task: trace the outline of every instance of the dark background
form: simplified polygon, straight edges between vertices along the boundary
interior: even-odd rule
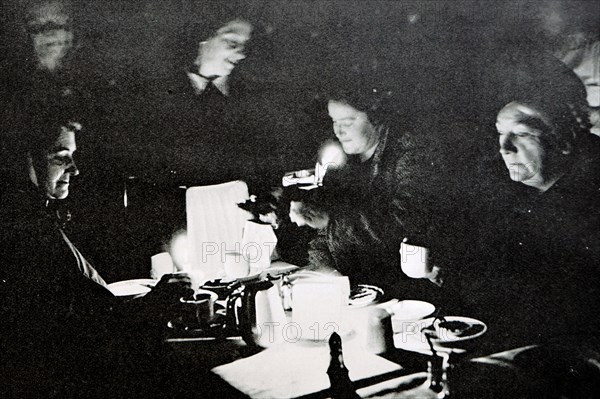
[[[229,16],[245,16],[256,28],[245,60],[232,78],[249,84],[256,99],[253,112],[257,123],[249,123],[244,139],[250,154],[256,158],[252,166],[234,164],[243,158],[232,152],[230,162],[258,180],[250,189],[258,192],[278,183],[284,172],[313,166],[319,144],[331,136],[325,113],[315,105],[315,98],[342,74],[361,76],[394,93],[403,128],[440,141],[452,160],[441,173],[461,173],[466,181],[489,178],[474,166],[497,154],[493,125],[499,104],[495,93],[488,90],[498,51],[508,46],[535,47],[538,2],[528,1],[268,1],[116,0],[100,1],[84,0],[71,2],[76,44],[73,68],[92,90],[95,116],[78,142],[81,174],[71,188],[70,205],[73,210],[73,238],[108,281],[147,276],[150,255],[159,252],[171,233],[185,222],[184,190],[168,159],[161,159],[161,144],[171,129],[158,116],[167,109],[171,78],[193,59],[203,26]],[[4,0],[1,14],[0,69],[3,79],[2,105],[20,87],[14,78],[27,54],[27,39],[21,27],[25,9],[35,1]],[[581,10],[580,26],[598,26],[598,1],[569,2]],[[218,183],[221,177],[208,171],[193,184]],[[197,156],[210,160],[211,152],[209,148]],[[124,208],[123,193],[127,186],[128,208]]]

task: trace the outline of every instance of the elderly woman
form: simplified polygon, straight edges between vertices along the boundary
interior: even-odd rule
[[[349,276],[353,283],[371,283],[392,291],[404,285],[407,279],[400,270],[398,252],[401,240],[406,236],[423,237],[429,227],[435,184],[429,179],[434,176],[430,171],[438,165],[434,147],[405,133],[394,130],[394,118],[396,114],[391,106],[391,94],[371,87],[346,86],[354,89],[342,90],[329,96],[327,108],[335,136],[348,160],[340,165],[330,164],[322,186],[300,200],[291,202],[290,218],[300,225],[305,224],[318,229],[318,236],[311,244],[309,255],[310,266],[320,271],[335,270]],[[410,292],[403,286],[401,296],[411,296]]]
[[[9,393],[1,392],[7,397],[32,397],[73,396],[74,383],[82,394],[100,393],[107,387],[100,385],[118,377],[109,373],[117,360],[113,355],[126,348],[128,356],[141,361],[147,348],[138,352],[138,344],[150,342],[133,329],[158,332],[162,319],[159,314],[163,306],[188,293],[190,282],[187,276],[167,276],[144,298],[126,303],[117,300],[107,288],[105,282],[66,235],[65,227],[70,215],[61,209],[60,202],[68,196],[72,180],[79,172],[74,160],[76,137],[82,126],[58,110],[44,114],[33,115],[29,125],[24,126],[20,140],[9,144],[22,161],[15,165],[14,180],[5,180],[1,198],[0,253],[0,312],[3,322],[0,329],[2,358],[2,377],[10,376],[10,381],[0,381],[0,389],[13,389]],[[126,378],[128,370],[123,367],[118,374]]]
[[[516,94],[497,114],[496,126],[499,142],[499,151],[512,184],[499,182],[494,195],[487,193],[489,200],[484,200],[480,211],[481,223],[470,243],[470,260],[459,266],[460,272],[449,276],[445,289],[457,295],[461,303],[456,311],[482,320],[489,325],[488,339],[496,345],[509,346],[542,342],[554,339],[574,339],[595,334],[598,325],[597,310],[600,303],[600,271],[597,266],[600,255],[600,155],[597,137],[590,134],[583,96],[569,96],[561,87],[566,83],[555,80]]]

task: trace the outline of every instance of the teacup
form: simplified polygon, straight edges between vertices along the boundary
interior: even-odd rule
[[[181,309],[181,313],[177,324],[187,329],[193,329],[207,327],[210,323],[214,316],[214,304],[218,297],[217,293],[210,291],[201,289],[196,291],[195,295],[192,297],[184,297],[180,298]]]
[[[218,299],[223,300],[227,298],[239,285],[238,281],[233,281],[226,279],[216,279],[207,281],[202,285],[200,287],[201,290],[206,290],[214,292],[218,295]]]
[[[407,242],[402,242],[400,246],[400,262],[402,271],[408,276],[412,278],[426,278],[432,271],[432,262],[430,262],[430,256],[429,249],[425,247],[408,244]]]
[[[356,309],[349,308],[346,315],[354,332],[354,337],[353,342],[368,352],[376,354],[380,354],[394,348],[393,339],[393,331],[391,323],[391,314],[386,308],[378,306],[369,306]]]
[[[427,302],[416,300],[403,300],[389,307],[389,310],[392,314],[391,320],[394,333],[413,332],[419,331],[421,323],[419,321],[429,316],[434,313],[436,308],[433,304]]]

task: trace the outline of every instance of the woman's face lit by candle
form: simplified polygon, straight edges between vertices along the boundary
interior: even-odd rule
[[[326,170],[330,168],[341,168],[346,164],[347,160],[347,156],[342,147],[340,143],[333,140],[322,145],[319,151],[319,164]]]
[[[332,120],[334,133],[340,142],[345,153],[351,155],[359,155],[362,160],[366,160],[370,158],[374,152],[379,140],[379,136],[378,132],[368,119],[367,113],[358,110],[347,103],[338,101],[330,101],[328,104],[328,113]]]

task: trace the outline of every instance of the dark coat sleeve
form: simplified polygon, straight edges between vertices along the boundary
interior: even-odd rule
[[[393,280],[406,279],[399,267],[399,245],[404,236],[424,238],[432,220],[431,209],[436,200],[434,190],[436,186],[431,171],[436,162],[435,148],[425,142],[417,141],[406,134],[388,142],[379,162],[374,164],[372,180],[361,190],[357,190],[349,180],[346,185],[338,183],[329,195],[334,201],[323,201],[331,218],[325,234],[327,245],[314,245],[314,250],[320,250],[321,254],[311,254],[311,261],[332,260],[336,268],[346,274],[366,275],[371,280],[386,280],[391,284]]]

